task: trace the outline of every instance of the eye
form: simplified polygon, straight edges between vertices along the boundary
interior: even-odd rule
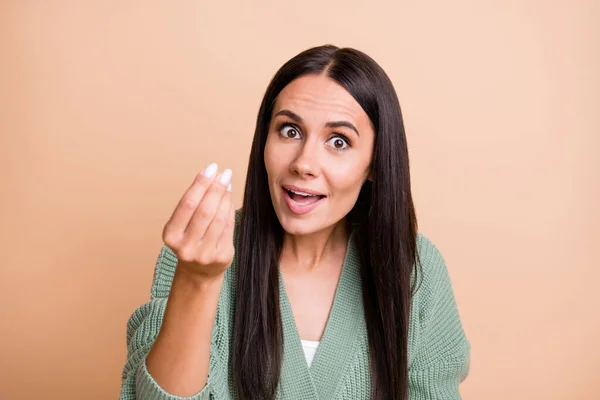
[[[327,143],[335,149],[338,150],[345,150],[350,147],[349,141],[342,136],[338,135],[331,138]]]
[[[299,136],[299,132],[298,131],[294,126],[288,124],[284,124],[280,130],[281,134],[286,138],[293,139]]]

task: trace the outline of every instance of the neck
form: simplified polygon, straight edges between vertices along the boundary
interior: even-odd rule
[[[285,269],[298,269],[309,272],[329,264],[328,261],[339,256],[344,254],[347,246],[348,235],[344,219],[334,225],[320,231],[305,235],[295,235],[284,232],[283,244],[281,258],[281,265],[285,265]]]

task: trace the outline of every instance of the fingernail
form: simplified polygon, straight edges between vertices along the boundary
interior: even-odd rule
[[[227,185],[230,183],[232,175],[232,173],[231,169],[225,169],[219,179],[219,182],[223,185]]]
[[[227,191],[231,192],[232,191],[232,187],[231,184],[229,184],[227,190]]]
[[[219,166],[215,163],[212,163],[204,169],[203,174],[205,177],[212,178],[216,174],[218,167]]]

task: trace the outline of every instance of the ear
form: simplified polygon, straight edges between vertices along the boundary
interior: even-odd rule
[[[367,179],[368,181],[373,182],[373,171],[371,166],[369,169],[369,173]]]
[[[371,182],[375,181],[374,180],[373,178],[373,174],[374,166],[373,159],[371,159],[368,168],[368,175],[367,180]]]

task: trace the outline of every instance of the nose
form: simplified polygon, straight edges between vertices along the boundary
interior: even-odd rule
[[[320,167],[318,157],[318,152],[316,146],[307,141],[302,144],[296,157],[290,165],[290,171],[302,177],[315,177],[319,175],[320,171]]]

